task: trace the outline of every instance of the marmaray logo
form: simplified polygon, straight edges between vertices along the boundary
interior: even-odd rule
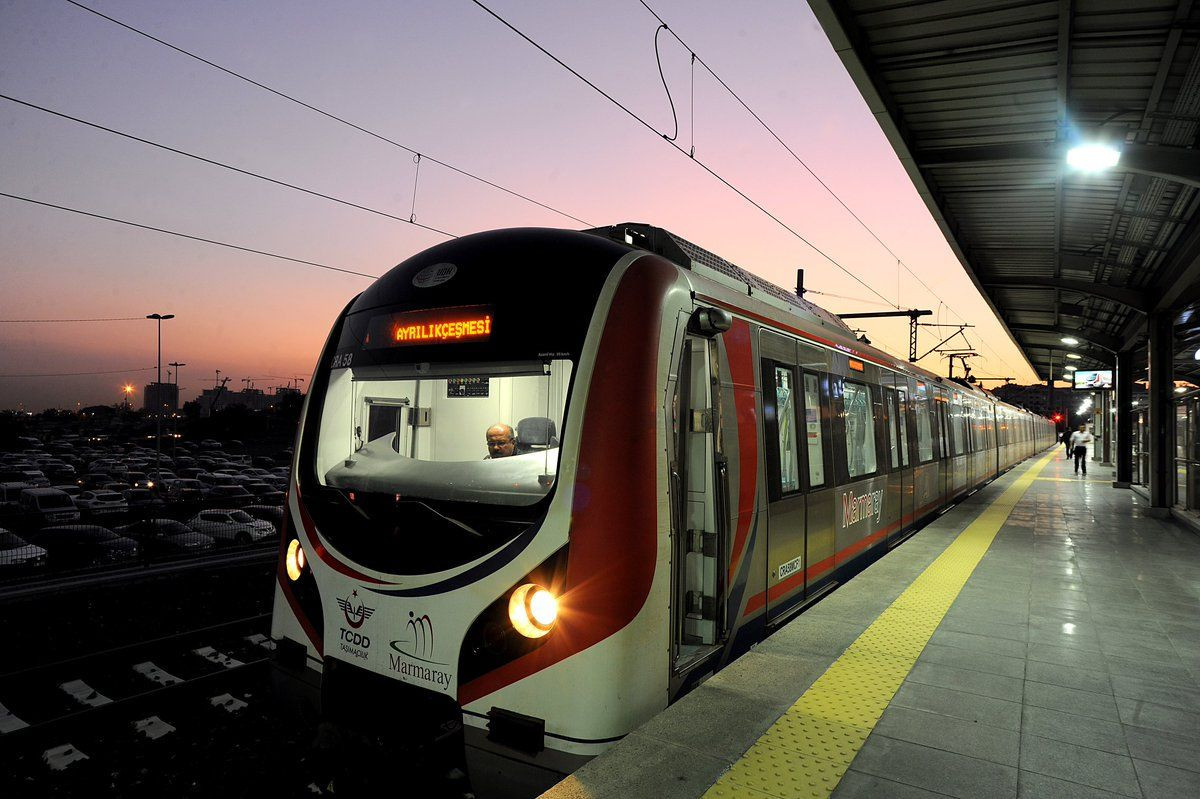
[[[375,609],[367,606],[360,600],[355,604],[357,597],[357,590],[353,590],[349,598],[338,598],[337,601],[344,614],[347,624],[354,629],[360,628],[366,620],[373,615]]]
[[[417,615],[410,610],[406,628],[407,638],[390,641],[390,646],[396,654],[389,653],[389,667],[409,681],[415,681],[430,684],[440,690],[449,690],[453,679],[453,674],[433,667],[447,664],[432,660],[435,645],[434,626],[428,615]]]
[[[433,656],[434,648],[434,628],[430,617],[426,615],[417,616],[411,610],[408,614],[409,618],[406,625],[407,638],[390,642],[392,648],[399,652],[424,660],[428,660]]]

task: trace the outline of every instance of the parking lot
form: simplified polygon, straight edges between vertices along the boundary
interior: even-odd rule
[[[195,559],[238,551],[274,547],[281,526],[291,452],[286,449],[272,455],[249,455],[241,441],[171,441],[160,455],[140,441],[116,441],[67,434],[45,441],[25,435],[0,455],[0,584],[11,585],[57,577]]]

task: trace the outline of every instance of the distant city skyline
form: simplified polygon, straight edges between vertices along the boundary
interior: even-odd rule
[[[524,225],[582,228],[584,224],[474,181],[430,161],[438,158],[598,226],[633,219],[664,227],[780,285],[791,286],[799,266],[815,301],[835,312],[881,310],[887,302],[933,310],[940,323],[959,319],[896,263],[891,250],[966,321],[979,352],[974,372],[1035,383],[1035,376],[966,276],[806,5],[780,2],[742,6],[660,0],[651,4],[877,235],[886,250],[701,69],[675,40],[662,36],[659,49],[675,117],[659,75],[654,45],[657,21],[636,2],[569,4],[496,0],[495,9],[658,129],[688,149],[865,282],[867,289],[467,1],[432,4],[279,2],[177,5],[141,0],[80,0],[85,5],[425,153],[419,166],[410,154],[231,77],[62,0],[9,0],[0,9],[0,94],[455,234]],[[163,364],[185,361],[180,391],[199,394],[217,369],[237,380],[265,375],[309,376],[333,319],[369,279],[190,241],[0,196],[0,320],[135,317],[133,321],[32,323],[0,322],[0,408],[73,407],[120,402],[122,384],[144,385],[154,379],[155,338],[147,312],[175,313],[163,326]],[[0,192],[373,275],[446,238],[437,233],[222,169],[0,99]],[[873,342],[903,357],[907,344],[907,320],[860,323]],[[946,364],[931,357],[920,364],[944,375]]]

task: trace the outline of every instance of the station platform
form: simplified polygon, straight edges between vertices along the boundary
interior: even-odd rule
[[[1111,487],[1111,468],[1090,464],[1091,474],[1077,477],[1059,447],[1019,465],[965,500],[546,794],[555,799],[738,797],[752,798],[851,797],[1200,797],[1200,536],[1170,520],[1151,518],[1140,495]]]

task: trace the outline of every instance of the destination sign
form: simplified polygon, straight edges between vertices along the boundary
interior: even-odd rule
[[[482,342],[490,339],[493,331],[493,309],[489,306],[459,306],[457,307],[400,312],[377,317],[370,322],[368,334],[364,341],[364,347],[373,348]]]

